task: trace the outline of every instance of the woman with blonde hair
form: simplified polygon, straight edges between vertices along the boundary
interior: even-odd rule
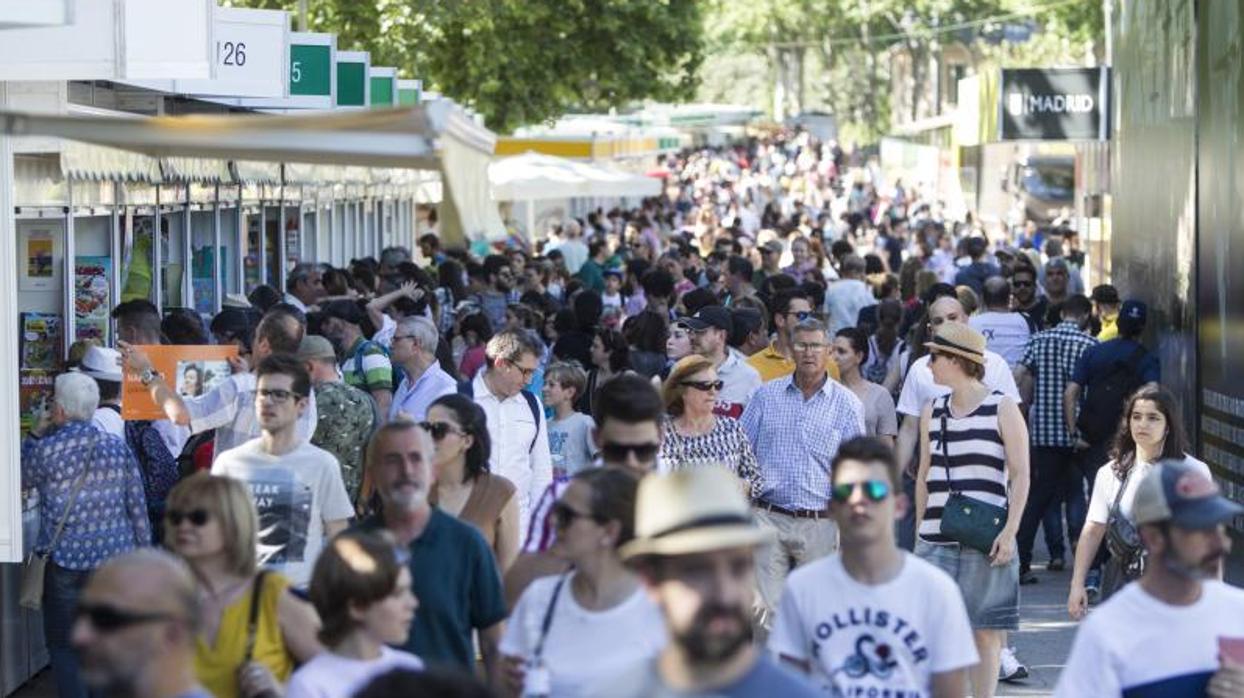
[[[664,436],[657,466],[666,471],[715,465],[725,467],[738,476],[745,486],[745,492],[753,496],[759,493],[760,482],[757,461],[744,431],[736,420],[716,416],[712,410],[723,385],[712,362],[701,355],[693,354],[679,360],[672,368],[662,387],[661,393],[667,412],[663,425]]]
[[[278,573],[258,571],[257,558],[259,521],[251,496],[242,481],[201,472],[187,478],[171,490],[166,501],[164,544],[188,563],[199,583],[202,634],[196,643],[195,672],[200,683],[216,698],[254,698],[261,695],[279,695],[297,663],[308,661],[322,650],[316,636],[320,622],[313,608],[290,592],[288,580]]]

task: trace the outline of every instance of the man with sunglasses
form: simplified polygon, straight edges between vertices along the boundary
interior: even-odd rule
[[[742,355],[730,349],[728,339],[733,330],[733,320],[729,310],[718,305],[708,305],[697,310],[694,315],[680,319],[677,324],[690,332],[693,351],[713,362],[723,386],[713,412],[720,416],[738,419],[752,394],[762,383],[760,373],[748,363]]]
[[[344,529],[354,510],[344,484],[340,465],[332,454],[301,439],[298,434],[298,420],[307,410],[311,388],[310,377],[302,362],[291,356],[278,354],[265,358],[258,367],[255,409],[262,435],[222,454],[213,464],[211,473],[232,477],[245,483],[250,491],[259,516],[259,564],[282,572],[296,589],[305,589],[310,581],[312,569],[325,540]]]
[[[757,371],[764,382],[791,375],[796,368],[791,347],[791,332],[798,323],[813,317],[812,302],[807,293],[801,287],[781,291],[773,295],[768,302],[774,330],[772,340],[769,347],[751,355],[746,362]],[[827,374],[836,381],[840,378],[836,362],[827,362]]]
[[[837,550],[837,532],[833,521],[827,517],[832,461],[841,443],[866,433],[863,404],[850,389],[828,378],[829,345],[824,323],[810,318],[796,325],[792,333],[796,368],[792,377],[767,382],[755,394],[740,419],[759,464],[760,491],[753,501],[759,525],[773,532],[777,542],[757,549],[757,575],[759,583],[758,627],[763,630],[770,628],[785,578],[792,569]]]
[[[195,580],[184,562],[164,551],[148,548],[114,557],[98,569],[83,589],[72,631],[72,642],[80,658],[82,679],[97,694],[133,698],[209,698],[209,694],[196,681],[194,667],[200,612]]]
[[[894,522],[911,504],[899,488],[900,474],[891,449],[875,438],[859,437],[842,444],[832,464],[830,514],[838,526],[842,551],[792,571],[786,584],[768,648],[784,662],[808,674],[829,695],[927,695],[937,698],[959,698],[965,694],[968,668],[979,661],[964,603],[957,586],[946,573],[896,546]]]
[[[539,398],[525,388],[539,368],[543,348],[538,339],[527,330],[505,330],[493,336],[485,346],[486,366],[470,382],[459,386],[459,392],[470,396],[485,412],[491,444],[490,471],[509,479],[516,487],[520,513],[520,538],[525,536],[532,508],[552,479],[552,461],[548,443],[547,424]]]

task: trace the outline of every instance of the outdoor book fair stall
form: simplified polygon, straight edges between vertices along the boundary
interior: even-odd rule
[[[415,246],[420,208],[437,204],[438,233],[451,244],[506,234],[488,190],[487,167],[495,147],[495,136],[448,99],[424,100],[418,81],[396,79],[396,70],[371,66],[366,52],[339,51],[332,35],[292,32],[285,12],[215,7],[214,0],[28,0],[0,5],[0,298],[0,326],[16,329],[0,334],[0,424],[8,433],[0,459],[0,564],[0,601],[0,687],[7,696],[46,662],[39,617],[17,607],[18,564],[37,533],[32,500],[20,485],[19,438],[48,400],[54,376],[75,339],[115,342],[109,311],[120,301],[145,297],[162,308],[185,307],[214,314],[228,293],[245,293],[264,282],[279,287],[288,270],[302,259],[342,264],[394,244]]]

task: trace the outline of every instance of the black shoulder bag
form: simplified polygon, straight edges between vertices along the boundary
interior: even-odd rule
[[[941,516],[941,533],[962,545],[979,551],[986,555],[991,553],[993,544],[1005,525],[1008,515],[1007,508],[991,504],[966,495],[956,489],[950,468],[947,438],[950,395],[944,399],[941,418],[940,441],[949,494]]]

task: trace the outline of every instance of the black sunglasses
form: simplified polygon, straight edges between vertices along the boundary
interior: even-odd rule
[[[163,613],[146,613],[127,611],[122,610],[107,604],[95,604],[84,602],[79,602],[75,610],[75,618],[86,618],[97,631],[107,633],[116,631],[137,624],[165,621],[176,620],[176,616]]]
[[[599,521],[597,517],[590,513],[580,512],[562,502],[558,501],[553,504],[550,512],[556,528],[563,529],[572,525],[575,520],[580,518]]]
[[[452,433],[464,436],[465,432],[458,429],[446,422],[439,422],[423,421],[418,424],[430,434],[434,441],[442,440],[447,434]]]
[[[207,510],[199,508],[187,511],[175,509],[168,509],[164,515],[171,526],[176,527],[180,525],[184,519],[196,527],[202,527],[209,521],[210,515]]]
[[[661,445],[652,443],[640,444],[625,444],[607,443],[602,446],[602,454],[607,461],[619,462],[626,460],[629,454],[633,453],[638,461],[651,461],[659,451]]]
[[[682,381],[680,385],[693,388],[703,392],[714,391],[720,391],[724,386],[724,381],[720,380],[713,381]]]
[[[834,486],[831,490],[831,499],[845,503],[850,498],[857,488],[862,488],[867,499],[873,502],[879,502],[885,499],[890,493],[890,487],[887,482],[879,480],[869,480],[855,483],[842,483]]]
[[[788,311],[786,315],[791,315],[801,322],[806,320],[813,316],[811,311]]]

